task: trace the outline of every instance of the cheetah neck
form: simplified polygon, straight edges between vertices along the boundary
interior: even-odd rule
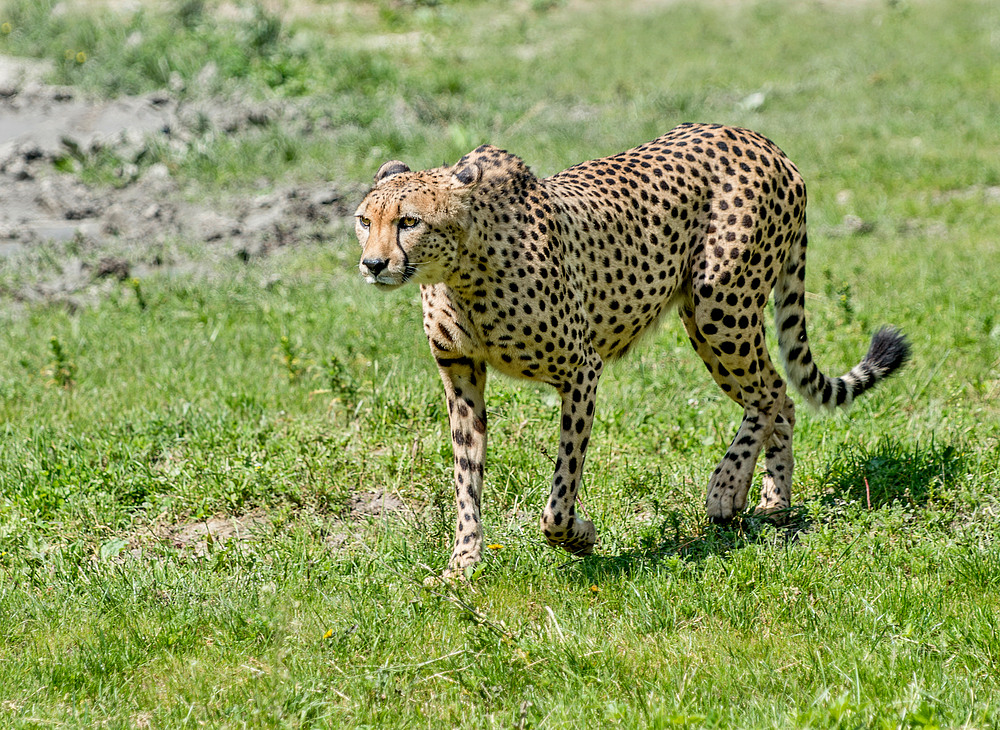
[[[471,222],[464,240],[457,242],[457,255],[453,275],[444,283],[471,302],[488,295],[488,287],[508,278],[534,277],[541,269],[546,269],[545,277],[549,274],[548,268],[556,262],[557,255],[552,238],[554,208],[549,194],[535,177],[522,165],[517,174],[506,173],[486,180],[471,201]]]

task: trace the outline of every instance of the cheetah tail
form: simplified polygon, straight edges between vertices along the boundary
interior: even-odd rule
[[[868,351],[859,364],[840,377],[832,378],[822,373],[813,360],[807,337],[804,312],[806,235],[804,231],[792,246],[775,286],[775,313],[781,354],[789,382],[812,406],[832,408],[850,405],[855,398],[888,377],[907,362],[910,356],[910,346],[905,336],[893,327],[883,327],[874,334]]]

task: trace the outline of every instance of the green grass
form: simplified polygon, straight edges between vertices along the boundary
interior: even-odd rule
[[[199,153],[167,160],[194,191],[245,193],[258,177],[364,183],[383,159],[401,155],[413,166],[439,164],[486,140],[510,147],[542,174],[645,140],[686,119],[750,125],[775,138],[803,170],[812,192],[808,311],[814,352],[825,371],[841,371],[860,359],[872,331],[886,321],[902,326],[914,345],[912,365],[845,414],[798,413],[795,517],[789,530],[745,518],[724,529],[704,523],[703,488],[741,416],[710,380],[675,321],[604,377],[582,498],[601,535],[597,557],[575,560],[544,547],[537,526],[557,444],[557,398],[544,389],[492,377],[485,519],[490,550],[481,573],[466,587],[425,589],[422,580],[445,567],[452,531],[451,460],[441,388],[423,340],[415,290],[379,295],[358,281],[355,243],[347,225],[336,222],[323,243],[304,242],[247,264],[206,253],[197,274],[164,269],[138,281],[95,285],[78,307],[4,300],[0,312],[0,725],[14,727],[583,727],[994,727],[1000,724],[1000,282],[997,271],[1000,207],[987,188],[1000,184],[1000,9],[986,1],[816,5],[646,4],[627,12],[596,4],[353,4],[272,23],[263,11],[229,22],[192,2],[126,19],[93,11],[84,21],[11,2],[0,16],[14,25],[0,49],[62,58],[66,48],[87,50],[87,63],[56,68],[57,79],[106,95],[157,88],[175,71],[190,79],[211,59],[221,68],[219,91],[282,98],[330,126],[319,136],[270,125],[226,138],[206,137]],[[169,532],[217,515],[263,515],[246,540],[176,541]],[[58,268],[67,249],[54,244],[0,261],[0,282],[26,282]],[[352,515],[351,497],[382,490],[405,502],[403,513]],[[128,55],[119,41],[137,29],[145,40]],[[846,214],[868,223],[856,234],[841,225]],[[272,40],[246,45],[248,24]],[[272,66],[281,62],[292,80],[275,84]],[[743,104],[756,91],[766,95],[759,109]]]

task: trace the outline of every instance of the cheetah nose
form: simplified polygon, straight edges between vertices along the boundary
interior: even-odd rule
[[[387,268],[389,262],[388,259],[380,258],[370,258],[362,260],[362,263],[368,270],[371,276],[376,277]]]

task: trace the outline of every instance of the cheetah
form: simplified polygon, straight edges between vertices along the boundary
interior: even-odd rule
[[[459,576],[482,557],[483,535],[480,512],[487,430],[485,389],[488,366],[504,374],[555,386],[561,399],[559,451],[550,493],[539,522],[548,543],[577,555],[591,554],[597,538],[594,523],[577,515],[576,502],[593,421],[598,383],[606,363],[619,359],[672,308],[677,310],[691,343],[720,388],[745,411],[737,434],[707,483],[706,511],[710,521],[727,521],[745,508],[757,458],[763,450],[765,471],[756,513],[779,521],[790,509],[795,409],[765,345],[764,308],[773,288],[778,338],[788,380],[810,405],[842,407],[904,365],[911,352],[906,338],[891,326],[875,332],[865,358],[845,375],[829,378],[812,360],[804,316],[806,190],[798,169],[772,141],[753,131],[720,125],[682,124],[658,139],[612,156],[580,163],[548,178],[537,178],[520,158],[492,145],[481,145],[453,165],[415,172],[396,159],[382,165],[354,217],[362,252],[359,269],[366,282],[386,291],[410,283],[420,284],[424,330],[444,385],[452,440],[457,520],[454,547],[445,576]]]

